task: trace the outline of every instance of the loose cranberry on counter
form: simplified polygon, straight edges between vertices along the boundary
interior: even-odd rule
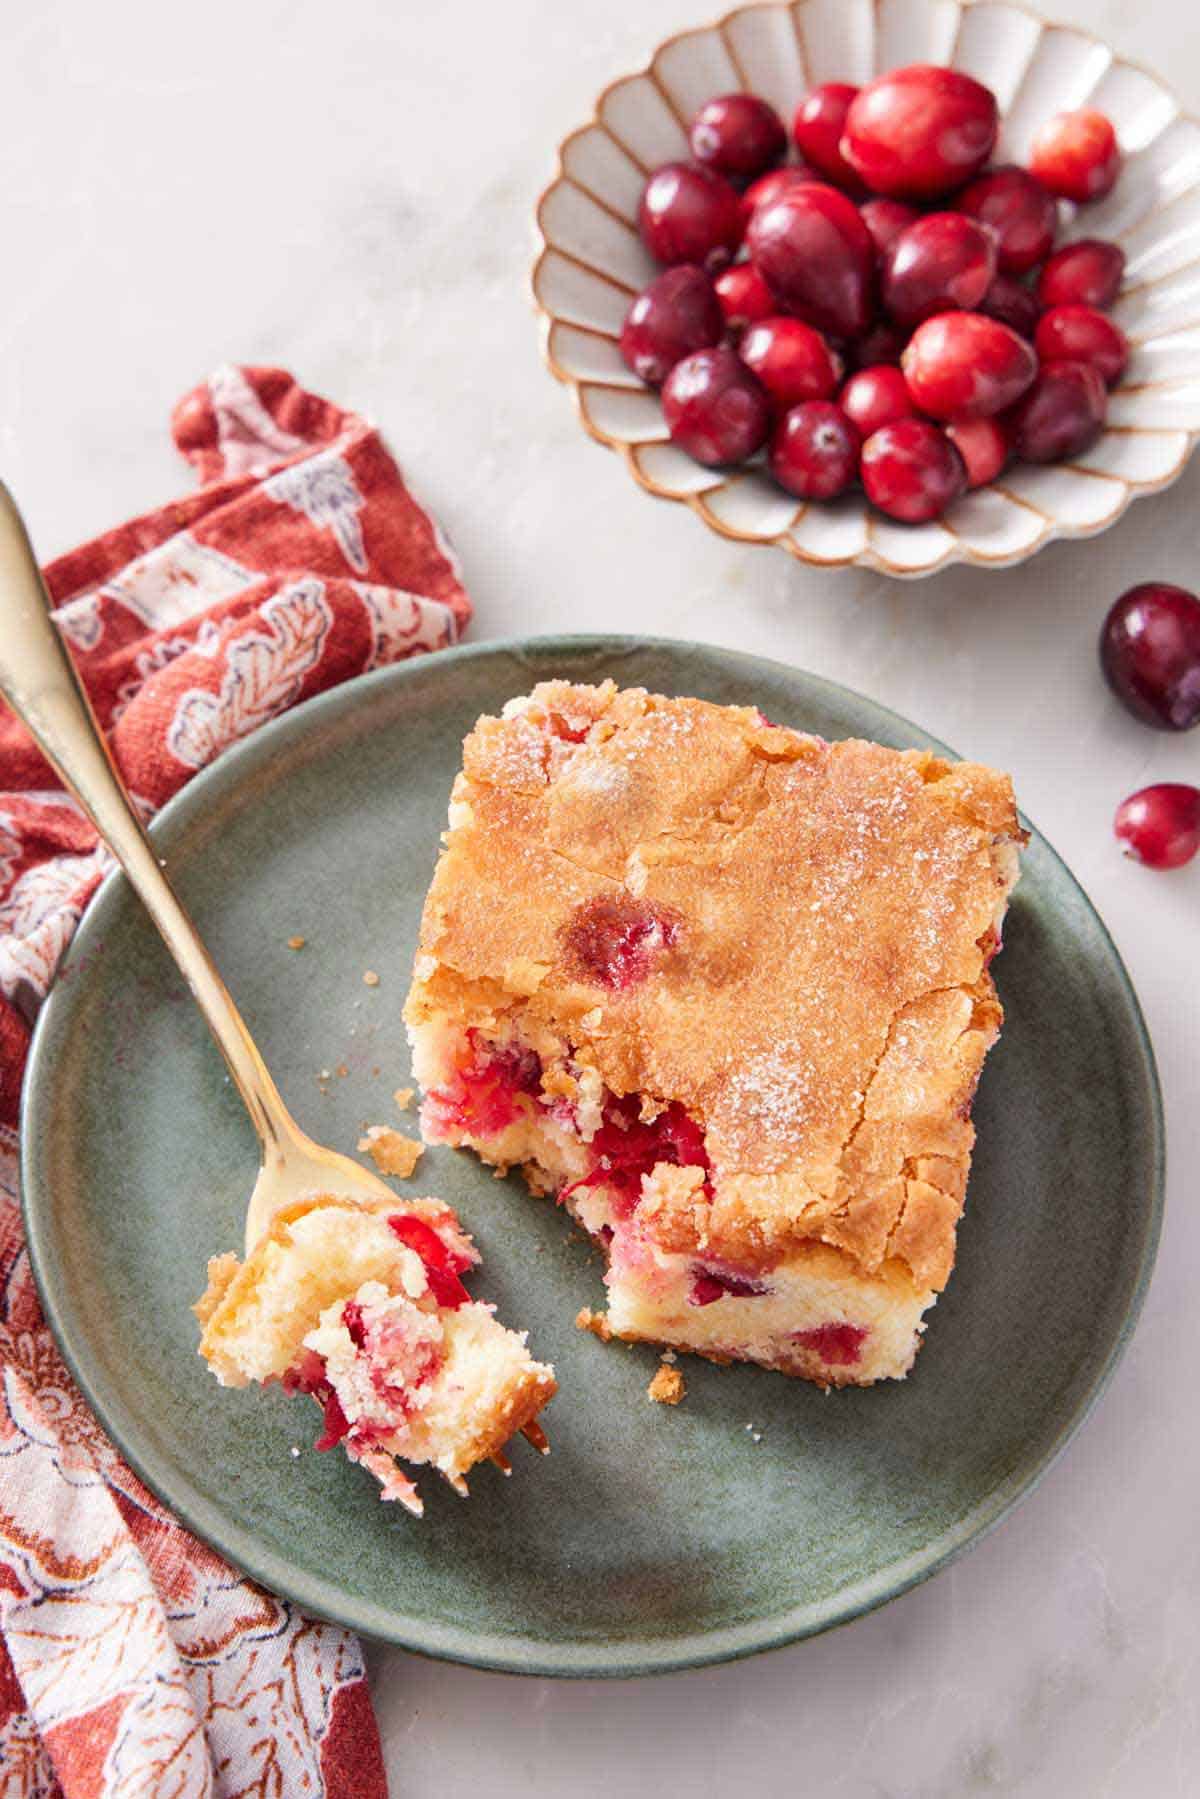
[[[1093,443],[1103,427],[1107,406],[1107,393],[1099,372],[1088,364],[1073,362],[1051,362],[1041,366],[1034,384],[1014,408],[1009,419],[1016,454],[1024,461],[1043,463],[1059,461],[1085,451]]]
[[[1128,856],[1149,866],[1160,869],[1177,868],[1191,861],[1200,849],[1200,789],[1184,783],[1162,783],[1149,786],[1133,794],[1122,803],[1115,816],[1114,829]]]
[[[922,217],[899,235],[884,261],[880,293],[886,310],[900,325],[911,328],[937,313],[952,310],[972,311],[983,299],[997,272],[995,239],[982,225],[958,212],[939,212]]]
[[[756,210],[769,204],[783,195],[814,183],[821,184],[820,179],[809,170],[790,165],[772,171],[753,182],[741,196],[741,203],[744,226],[748,226],[750,218]]]
[[[874,249],[870,235],[853,203],[833,187],[808,182],[755,209],[745,236],[749,252],[783,308],[835,337],[854,337],[865,331],[870,321]]]
[[[834,184],[857,196],[863,193],[863,187],[855,171],[841,153],[840,144],[849,110],[859,91],[854,85],[838,82],[826,82],[812,89],[800,103],[794,115],[792,127],[793,140],[807,163]]]
[[[731,331],[739,332],[752,323],[774,315],[777,310],[777,303],[760,272],[751,262],[737,263],[724,271],[715,282],[715,292],[727,325]]]
[[[683,163],[671,163],[654,171],[646,184],[639,209],[639,227],[643,241],[652,255],[665,264],[691,263],[716,271],[728,264],[741,241],[743,225],[739,194],[727,180],[710,170]]]
[[[1021,167],[1007,165],[981,175],[960,194],[955,203],[959,210],[991,228],[996,238],[999,270],[1012,275],[1025,273],[1043,261],[1053,246],[1058,220],[1056,202],[1037,178]]]
[[[1121,155],[1114,127],[1104,114],[1094,109],[1086,108],[1057,114],[1040,127],[1033,139],[1028,168],[1052,194],[1080,203],[1101,199],[1112,190],[1120,171]]]
[[[885,425],[915,414],[915,408],[904,377],[898,367],[887,365],[876,365],[860,370],[848,379],[838,397],[838,404],[865,440]]]
[[[860,464],[862,483],[870,501],[891,517],[907,523],[923,523],[938,518],[965,489],[968,476],[961,456],[944,432],[923,419],[901,419],[878,430],[863,446]]]
[[[1011,450],[1008,433],[995,418],[985,417],[953,421],[946,425],[946,433],[961,455],[966,469],[968,489],[973,490],[986,485],[995,480],[1007,463]]]
[[[840,151],[868,187],[878,194],[911,199],[931,198],[956,188],[979,172],[991,152],[997,135],[998,115],[995,98],[985,86],[957,70],[920,64],[892,71],[864,86],[849,108]]]
[[[1064,246],[1047,259],[1038,281],[1037,297],[1043,307],[1074,304],[1083,304],[1105,311],[1118,295],[1125,268],[1125,253],[1118,245],[1099,239],[1084,239]]]
[[[770,402],[763,387],[730,346],[722,345],[696,352],[675,365],[662,388],[664,414],[672,440],[707,467],[739,462],[754,454],[768,438],[772,417]]]
[[[1123,332],[1102,313],[1087,305],[1061,305],[1044,312],[1037,326],[1034,339],[1035,348],[1042,363],[1063,360],[1085,362],[1094,367],[1108,386],[1113,386],[1125,371],[1129,358],[1129,344]]]
[[[756,95],[738,92],[711,99],[702,107],[693,120],[689,134],[690,150],[698,163],[733,179],[745,180],[761,175],[783,157],[787,148],[787,133],[772,105]]]
[[[878,256],[882,259],[886,256],[902,233],[922,216],[916,209],[901,201],[875,197],[864,202],[859,207],[860,214],[870,233]]]
[[[772,317],[751,326],[745,333],[738,348],[742,359],[766,388],[778,416],[804,401],[830,398],[840,378],[840,364],[819,332],[795,318]]]
[[[650,385],[659,386],[679,360],[697,350],[718,344],[724,335],[725,317],[712,283],[703,270],[692,265],[678,265],[663,272],[631,304],[622,329],[620,347],[623,358],[633,372]]]
[[[989,416],[1011,406],[1030,386],[1037,374],[1037,359],[1030,344],[1007,327],[982,314],[963,312],[942,313],[922,324],[914,334],[900,362],[917,408],[939,419]]]
[[[982,313],[1006,325],[1023,337],[1032,341],[1040,313],[1039,301],[1032,290],[1012,276],[1000,273],[995,278],[978,308]]]
[[[1112,690],[1134,716],[1157,729],[1185,731],[1200,723],[1200,599],[1185,589],[1166,583],[1143,583],[1128,590],[1111,607],[1101,633],[1100,654],[1103,671]]]
[[[807,499],[831,499],[849,487],[857,475],[861,437],[853,424],[837,406],[827,401],[809,401],[790,409],[777,428],[770,444],[769,461],[773,476],[787,491]]]

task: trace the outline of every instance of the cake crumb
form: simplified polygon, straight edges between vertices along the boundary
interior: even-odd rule
[[[409,1087],[396,1089],[392,1097],[398,1109],[403,1112],[408,1110],[414,1096],[414,1089]]]
[[[423,1152],[423,1145],[388,1126],[374,1125],[366,1128],[365,1134],[358,1142],[357,1147],[360,1153],[369,1153],[380,1172],[406,1179],[412,1175]]]
[[[380,976],[373,970],[368,969],[364,973],[362,978],[365,985],[372,988],[377,987],[380,983]]]
[[[297,951],[303,949],[306,945],[306,938],[302,935],[297,934],[288,938],[287,942],[287,946],[290,950]]]
[[[647,1389],[647,1398],[653,1402],[670,1406],[677,1406],[686,1395],[686,1383],[683,1375],[678,1368],[670,1365],[664,1360],[656,1372]]]
[[[665,1363],[671,1365],[675,1364],[677,1360],[677,1355],[674,1349],[668,1348],[662,1352],[661,1360]]]
[[[575,1323],[578,1329],[587,1331],[606,1343],[610,1339],[611,1335],[606,1316],[587,1307],[582,1307],[576,1316]]]
[[[344,1078],[348,1076],[349,1072],[348,1066],[343,1062],[337,1065],[336,1073],[339,1078]]]
[[[289,1453],[293,1459],[298,1459],[301,1454],[301,1448],[297,1445],[291,1445]]]

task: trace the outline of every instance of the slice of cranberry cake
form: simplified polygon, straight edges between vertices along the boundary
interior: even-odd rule
[[[606,1333],[765,1365],[830,1386],[904,1377],[951,1268],[973,1141],[971,1098],[1002,1016],[989,971],[1023,839],[1008,777],[985,767],[778,728],[752,709],[551,681],[475,725],[451,797],[448,833],[427,901],[406,1013],[427,1139],[469,1146],[497,1168],[521,1164],[533,1189],[555,1195],[608,1251]]]
[[[210,1261],[208,1289],[195,1308],[203,1327],[200,1351],[224,1386],[279,1381],[286,1391],[310,1393],[324,1409],[324,1429],[316,1448],[342,1447],[380,1480],[383,1499],[396,1499],[419,1516],[422,1501],[397,1461],[433,1465],[464,1495],[464,1474],[480,1460],[500,1459],[503,1446],[519,1430],[544,1443],[534,1419],[557,1389],[552,1369],[531,1359],[523,1335],[502,1327],[487,1304],[471,1300],[461,1277],[480,1257],[447,1205],[436,1199],[399,1199],[366,1206],[324,1194],[283,1207],[243,1266],[231,1253]]]

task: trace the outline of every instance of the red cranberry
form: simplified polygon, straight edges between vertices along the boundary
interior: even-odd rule
[[[739,348],[740,356],[766,388],[778,415],[806,400],[827,399],[835,390],[840,374],[840,366],[823,337],[809,326],[794,318],[774,317],[752,325],[743,336]]]
[[[860,338],[847,345],[847,360],[852,368],[863,369],[884,364],[898,366],[907,341],[907,334],[890,321],[881,321]]]
[[[777,303],[760,272],[751,262],[737,263],[722,273],[715,282],[715,291],[728,328],[736,333],[744,330],[747,325],[774,315],[777,309]]]
[[[1001,273],[996,276],[979,306],[978,310],[1014,330],[1022,337],[1032,341],[1040,313],[1040,307],[1033,291],[1015,278]]]
[[[717,344],[723,339],[725,318],[711,281],[704,271],[691,265],[680,265],[663,271],[631,304],[622,329],[620,346],[625,362],[641,380],[659,386],[676,363],[691,352]]]
[[[1042,362],[1063,360],[1085,362],[1094,367],[1108,386],[1113,386],[1125,371],[1129,357],[1129,344],[1123,332],[1102,313],[1086,305],[1062,305],[1044,312],[1037,326],[1034,341],[1036,351]]]
[[[659,168],[650,176],[643,193],[639,213],[640,234],[648,250],[663,264],[693,263],[714,271],[728,265],[740,242],[743,228],[739,195],[728,181],[710,170],[675,162]]]
[[[620,1203],[614,1208],[622,1218],[631,1215],[641,1197],[642,1181],[660,1162],[707,1171],[710,1165],[702,1127],[675,1101],[650,1121],[641,1119],[638,1095],[610,1096],[605,1103],[603,1121],[590,1146],[596,1161],[585,1177],[559,1191],[560,1204],[578,1189],[602,1185],[615,1191]]]
[[[1160,783],[1140,790],[1122,802],[1115,815],[1114,830],[1128,856],[1151,867],[1163,869],[1180,867],[1192,860],[1200,846],[1200,789],[1184,783]]]
[[[776,480],[788,491],[806,499],[831,499],[845,490],[857,475],[861,439],[856,428],[837,406],[828,401],[808,401],[789,410],[772,437],[769,454],[770,469]]]
[[[937,313],[952,310],[972,311],[982,300],[996,275],[996,252],[994,238],[983,226],[957,212],[940,212],[920,218],[897,238],[883,264],[881,295],[885,308],[898,323],[910,329]]]
[[[940,314],[918,327],[902,357],[901,365],[917,408],[941,419],[988,416],[1010,406],[1029,388],[1037,373],[1037,359],[1029,343],[1005,326],[981,314],[958,311]]]
[[[700,1268],[694,1276],[687,1303],[697,1307],[707,1306],[724,1297],[754,1297],[766,1294],[771,1290],[765,1283],[744,1277]]]
[[[765,390],[731,347],[724,345],[696,352],[675,365],[662,388],[664,413],[672,440],[705,466],[740,462],[755,453],[764,444],[771,426],[771,406]]]
[[[794,1333],[793,1339],[800,1347],[814,1352],[829,1366],[847,1366],[856,1364],[861,1360],[862,1346],[870,1333],[868,1328],[832,1322],[814,1328]]]
[[[1021,167],[1007,165],[981,175],[956,198],[957,209],[991,228],[996,238],[999,270],[1011,274],[1023,274],[1045,259],[1053,244],[1058,222],[1056,202],[1037,179]]]
[[[1007,463],[1010,452],[1010,442],[1007,432],[995,418],[986,417],[951,421],[946,427],[946,433],[961,455],[966,469],[968,489],[974,490],[995,480]]]
[[[882,259],[887,255],[903,231],[917,222],[921,215],[916,209],[900,201],[884,198],[872,198],[859,205],[860,214],[870,233],[878,256]]]
[[[1144,583],[1131,588],[1114,603],[1103,625],[1100,647],[1101,664],[1111,689],[1137,718],[1159,729],[1184,731],[1200,723],[1200,599],[1183,588],[1164,583]]]
[[[918,64],[886,73],[863,88],[850,107],[841,144],[842,154],[874,193],[905,198],[924,199],[945,193],[975,176],[989,157],[997,135],[998,111],[992,92],[969,76],[949,68]]]
[[[581,977],[617,992],[647,978],[656,962],[676,943],[680,929],[676,915],[657,905],[622,891],[612,895],[600,894],[577,907],[562,936],[569,962]]]
[[[1106,310],[1116,298],[1123,278],[1126,260],[1124,251],[1116,244],[1097,239],[1085,239],[1066,245],[1047,260],[1039,278],[1037,291],[1038,299],[1044,307],[1073,304],[1089,305],[1100,310]]]
[[[889,365],[878,365],[860,370],[847,380],[838,398],[838,405],[856,427],[864,440],[888,423],[914,414],[915,410],[907,385],[899,368]]]
[[[419,1256],[424,1266],[430,1291],[439,1306],[455,1309],[468,1302],[470,1297],[459,1276],[470,1263],[448,1248],[436,1231],[424,1220],[410,1214],[395,1214],[387,1218],[388,1229]]]
[[[1031,388],[1014,408],[1010,420],[1016,454],[1023,460],[1041,463],[1059,461],[1085,451],[1101,432],[1107,409],[1107,397],[1103,380],[1095,368],[1079,362],[1053,362],[1042,365]]]
[[[786,152],[787,136],[782,121],[769,103],[755,95],[738,92],[718,97],[707,102],[694,117],[689,134],[691,151],[697,162],[733,179],[745,180],[758,176],[778,162]]]
[[[1112,121],[1097,110],[1086,108],[1057,114],[1040,128],[1033,139],[1029,163],[1030,170],[1052,194],[1080,203],[1103,198],[1113,189],[1120,170],[1121,155]]]
[[[830,181],[856,195],[864,192],[858,176],[842,155],[839,147],[849,109],[859,90],[850,84],[838,82],[826,82],[812,89],[800,103],[793,118],[792,133],[795,144],[807,163]]]
[[[807,183],[754,210],[747,232],[747,248],[783,307],[817,328],[838,337],[860,336],[870,322],[870,292],[874,255],[871,238],[854,204],[834,188],[819,183]]]
[[[741,202],[744,227],[748,226],[750,219],[754,212],[786,194],[819,181],[809,170],[790,165],[772,171],[753,182],[741,197]]]
[[[966,488],[966,472],[963,460],[945,433],[923,419],[901,419],[877,431],[863,446],[860,469],[863,485],[869,499],[887,515],[907,523],[923,523],[939,517]]]

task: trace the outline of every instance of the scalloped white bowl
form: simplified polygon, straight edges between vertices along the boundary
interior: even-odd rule
[[[1091,536],[1112,525],[1134,498],[1162,490],[1179,476],[1200,432],[1200,129],[1158,77],[1118,57],[1098,39],[1001,0],[804,0],[774,5],[768,0],[664,41],[645,68],[606,87],[591,120],[562,142],[557,172],[537,205],[538,254],[531,279],[548,366],[573,391],[581,422],[594,438],[620,452],[637,483],[659,497],[684,503],[726,538],[780,546],[800,560],[821,566],[859,565],[905,578],[926,575],[955,562],[996,568],[1022,562],[1054,538]],[[1119,241],[1128,255],[1125,284],[1112,312],[1134,345],[1129,371],[1111,398],[1106,430],[1091,450],[1064,465],[1011,467],[997,484],[964,496],[938,523],[910,527],[883,518],[858,494],[833,503],[801,503],[774,484],[759,464],[736,471],[704,468],[670,443],[658,397],[631,374],[619,354],[618,335],[630,300],[658,271],[637,235],[636,210],[646,175],[657,164],[687,155],[686,121],[711,96],[745,86],[769,98],[787,119],[809,85],[834,78],[862,83],[878,72],[917,61],[951,64],[989,84],[1004,115],[995,160],[1024,160],[1037,124],[1061,109],[1092,103],[1112,117],[1126,157],[1112,195],[1066,219],[1060,241],[1097,235]]]

